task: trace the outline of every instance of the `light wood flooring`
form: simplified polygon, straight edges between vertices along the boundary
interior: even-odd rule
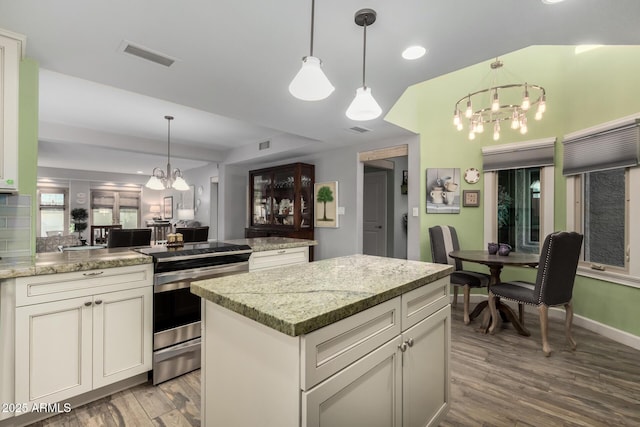
[[[518,335],[508,324],[494,336],[479,333],[475,331],[479,324],[478,319],[466,327],[462,321],[462,303],[453,309],[452,327],[451,390],[451,408],[441,427],[456,426],[640,426],[640,352],[602,337],[585,329],[574,326],[574,337],[579,344],[575,353],[569,351],[563,334],[563,322],[550,318],[550,340],[553,350],[551,357],[545,358],[541,350],[539,324],[536,314],[528,314],[524,322],[533,335],[529,338]],[[75,409],[70,414],[63,414],[35,424],[33,426],[186,426],[200,426],[200,372],[196,371],[155,387],[150,384],[141,385]]]

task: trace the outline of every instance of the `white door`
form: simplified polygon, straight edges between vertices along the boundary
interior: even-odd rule
[[[387,173],[383,171],[364,174],[363,218],[363,253],[369,255],[386,256],[387,254],[387,183]]]
[[[302,425],[309,427],[400,427],[402,418],[401,409],[401,357],[398,348],[402,338],[398,336],[371,353],[324,381],[307,392],[302,392]]]
[[[93,327],[94,351],[93,358],[94,364],[93,387],[97,388],[151,370],[152,344],[152,287],[144,287],[129,290],[98,295],[93,298],[94,316]]]
[[[450,396],[448,368],[450,349],[450,306],[448,305],[437,312],[418,323],[403,333],[403,341],[412,343],[403,354],[403,427],[414,427],[437,426],[448,410],[450,403]]]
[[[90,296],[16,308],[16,355],[15,368],[16,388],[15,401],[24,403],[37,402],[51,403],[65,400],[73,396],[90,391],[92,386],[91,372],[92,368],[92,300]]]

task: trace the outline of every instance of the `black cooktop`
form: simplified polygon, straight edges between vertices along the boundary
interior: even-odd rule
[[[157,259],[178,258],[193,258],[211,256],[223,255],[230,252],[251,252],[251,247],[247,245],[242,245],[214,241],[210,242],[185,243],[183,247],[168,247],[161,245],[134,249],[135,251],[152,256]]]

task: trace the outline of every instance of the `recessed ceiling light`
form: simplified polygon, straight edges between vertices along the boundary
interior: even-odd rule
[[[565,0],[542,0],[542,3],[547,4],[554,4],[559,3]]]
[[[144,172],[140,170],[136,171],[137,174],[143,174]]]
[[[412,60],[420,58],[426,54],[426,49],[421,46],[415,45],[407,48],[403,51],[402,56],[403,58],[408,60]]]

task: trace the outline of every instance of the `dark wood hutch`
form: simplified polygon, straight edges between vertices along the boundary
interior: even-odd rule
[[[249,225],[245,230],[245,238],[276,236],[307,239],[314,239],[314,209],[313,190],[315,178],[314,173],[314,165],[302,163],[289,164],[249,171],[250,191],[249,196],[250,200]]]

